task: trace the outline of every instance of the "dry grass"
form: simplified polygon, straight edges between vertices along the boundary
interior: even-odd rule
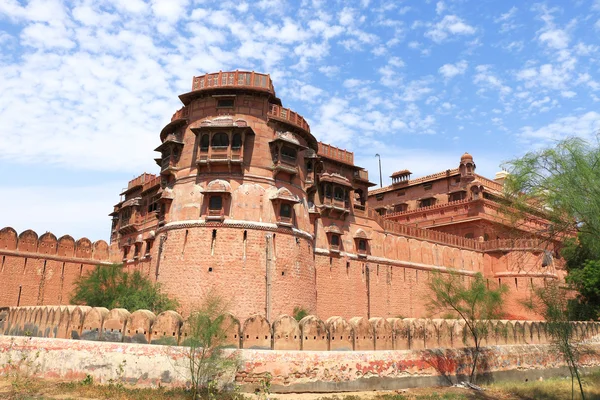
[[[558,400],[571,399],[571,379],[559,378],[548,380],[518,383],[512,382],[489,385],[484,392],[455,388],[421,388],[395,392],[367,392],[352,394],[333,394],[329,395],[309,394],[299,394],[272,395],[268,398],[282,400],[388,400]],[[69,399],[96,400],[104,399],[117,400],[167,399],[172,400],[190,399],[190,393],[183,390],[151,389],[132,389],[124,385],[94,385],[89,382],[70,382],[66,383],[28,379],[14,379],[0,378],[0,399],[15,400],[65,400]],[[600,400],[600,372],[585,377],[586,400]],[[215,397],[220,400],[251,399],[259,399],[254,395],[225,394]],[[579,399],[577,391],[575,391],[575,399]]]

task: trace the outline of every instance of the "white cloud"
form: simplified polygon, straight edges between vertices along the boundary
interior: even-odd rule
[[[439,22],[434,24],[424,35],[437,43],[440,43],[446,40],[449,36],[456,35],[473,35],[475,32],[475,28],[469,25],[456,15],[447,15]]]
[[[596,112],[592,111],[579,115],[575,115],[559,118],[547,125],[537,129],[530,126],[526,126],[521,129],[519,136],[522,140],[537,147],[545,147],[553,142],[574,136],[580,137],[587,140],[591,140],[600,129],[600,114]]]
[[[451,79],[458,75],[462,75],[466,72],[468,65],[467,61],[462,60],[454,64],[446,64],[439,68],[438,72],[446,79]]]
[[[319,72],[323,73],[325,75],[330,78],[335,76],[340,72],[340,68],[337,66],[322,66],[318,68]]]
[[[474,77],[474,83],[480,85],[484,90],[491,89],[499,91],[501,95],[506,95],[512,92],[512,90],[509,86],[504,84],[502,80],[497,77],[492,73],[492,69],[490,65],[479,65],[475,67],[476,71],[476,75]]]
[[[513,6],[508,12],[502,14],[493,21],[500,24],[500,32],[507,32],[515,29],[519,26],[513,21],[518,11],[517,7]]]
[[[436,14],[440,15],[441,14],[445,11],[446,7],[444,2],[442,1],[438,1],[436,4]]]

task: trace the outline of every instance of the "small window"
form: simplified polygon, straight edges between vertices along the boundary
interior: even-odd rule
[[[242,141],[241,134],[239,133],[235,133],[232,138],[232,149],[240,149],[242,145]]]
[[[331,185],[327,184],[326,186],[325,184],[325,197],[330,198],[332,197],[332,189]]]
[[[367,249],[367,243],[365,239],[359,239],[358,242],[358,249],[361,251],[366,251]]]
[[[462,200],[466,197],[466,193],[461,191],[461,192],[452,193],[450,196],[449,202],[450,201],[458,201]]]
[[[397,191],[397,196],[404,196],[406,194],[406,190],[399,190],[401,191]]]
[[[344,193],[343,189],[339,187],[335,187],[334,192],[334,199],[339,200],[343,200],[344,198]]]
[[[394,207],[394,212],[403,212],[407,211],[408,205],[406,204],[396,204]]]
[[[223,132],[218,132],[213,135],[212,140],[212,146],[213,148],[218,147],[228,147],[229,145],[229,138],[227,134]]]
[[[376,194],[375,196],[377,201],[379,201],[383,200],[384,196],[384,194],[382,193],[380,194]]]
[[[281,155],[283,159],[290,161],[295,161],[297,156],[297,152],[294,148],[287,146],[282,146],[281,151]]]
[[[287,203],[282,203],[280,209],[280,216],[286,218],[291,218],[292,214],[292,209],[291,205]]]
[[[431,190],[432,188],[432,184],[430,183],[428,184],[424,184],[424,190]]]
[[[339,235],[335,234],[332,234],[331,237],[331,245],[334,246],[339,246],[340,240],[340,239]]]
[[[208,134],[203,134],[200,141],[200,150],[204,152],[208,151],[210,138]]]
[[[222,196],[218,195],[214,195],[210,197],[209,204],[209,209],[212,210],[218,210],[222,209]]]
[[[384,207],[381,208],[377,208],[376,211],[379,215],[384,216],[386,213],[386,208],[382,208]]]
[[[307,172],[309,172],[309,173],[313,171],[313,166],[312,161],[308,161],[306,165]]]
[[[465,233],[465,238],[472,239],[474,239],[474,234],[472,233],[467,233],[466,235]]]
[[[233,108],[234,106],[234,99],[232,98],[228,99],[219,99],[217,102],[217,108]]]
[[[427,198],[420,201],[420,206],[421,208],[425,207],[429,207],[429,206],[433,205],[435,199],[431,198]]]

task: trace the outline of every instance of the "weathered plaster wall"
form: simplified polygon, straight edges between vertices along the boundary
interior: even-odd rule
[[[224,377],[225,383],[237,382],[246,391],[253,391],[269,373],[272,377],[272,392],[315,392],[388,389],[447,383],[440,375],[450,376],[468,374],[471,355],[469,349],[435,351],[421,350],[363,351],[352,352],[236,350],[227,350],[226,355],[235,354],[240,360],[240,366],[237,372]],[[140,387],[176,386],[181,387],[189,384],[189,371],[187,367],[186,348],[122,343],[114,343],[0,336],[0,375],[14,373],[16,369],[35,377],[76,381],[85,379],[88,374],[98,383],[123,382]],[[546,376],[550,373],[567,373],[556,368],[564,367],[558,356],[546,345],[516,345],[512,346],[491,346],[484,349],[482,368],[483,375],[489,380],[500,379],[513,372],[517,378]],[[587,368],[600,366],[600,359],[596,356],[588,355],[583,357],[582,365]],[[7,364],[9,359],[22,361],[18,363]],[[595,343],[592,347],[598,354],[599,346]]]

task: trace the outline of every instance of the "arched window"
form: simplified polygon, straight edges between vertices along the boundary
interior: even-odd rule
[[[339,235],[335,234],[332,234],[331,237],[331,245],[334,246],[339,246],[340,239]]]
[[[308,161],[306,165],[307,169],[307,173],[308,171],[309,173],[313,171],[313,166],[312,161]]]
[[[280,216],[286,218],[291,218],[292,216],[292,207],[290,204],[286,203],[282,203],[280,207]]]
[[[210,139],[208,134],[203,134],[200,141],[200,150],[204,152],[208,151]]]
[[[242,145],[242,138],[240,133],[234,133],[233,137],[232,138],[232,149],[240,149]]]
[[[209,210],[221,210],[222,208],[222,196],[218,195],[214,195],[210,197],[209,202]]]
[[[218,132],[213,135],[212,140],[212,146],[213,148],[218,147],[228,147],[229,145],[229,138],[227,134],[223,132]]]
[[[343,200],[344,198],[344,192],[342,188],[340,187],[335,187],[334,190],[334,198],[337,200]]]
[[[326,184],[324,188],[325,193],[325,197],[330,198],[332,197],[332,188],[330,184]]]
[[[361,251],[366,251],[367,249],[367,241],[364,239],[359,239],[358,242],[358,250]]]

